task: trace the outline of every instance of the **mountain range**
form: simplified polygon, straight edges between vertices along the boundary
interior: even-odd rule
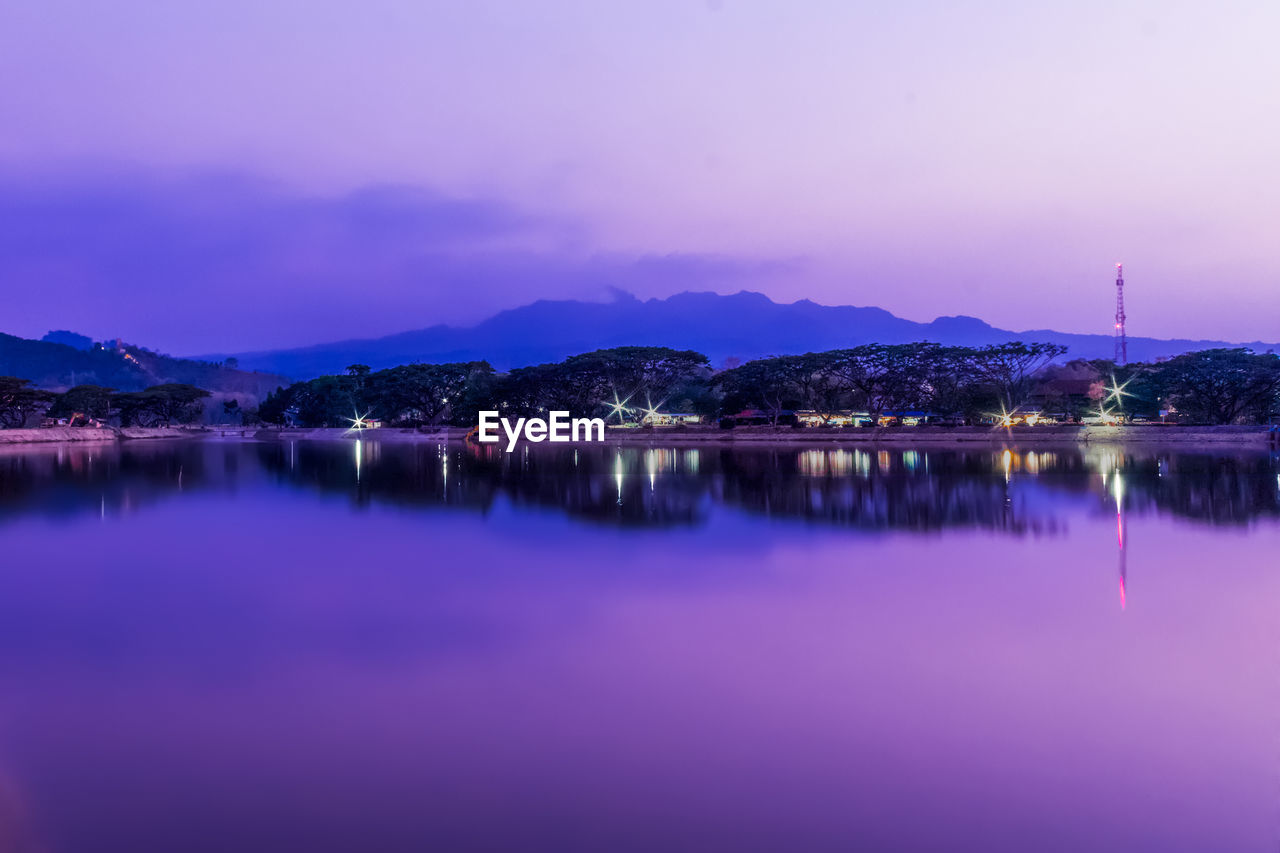
[[[1051,330],[1004,331],[972,316],[947,316],[925,323],[903,319],[877,307],[826,306],[807,300],[780,304],[759,293],[744,291],[730,295],[689,291],[663,299],[642,300],[624,293],[609,302],[541,300],[499,313],[471,327],[439,325],[378,338],[341,341],[299,348],[233,354],[241,367],[302,379],[343,371],[349,364],[365,364],[377,369],[405,363],[486,360],[499,369],[556,361],[577,353],[616,346],[645,345],[697,350],[707,355],[716,366],[731,358],[746,360],[763,356],[821,351],[869,343],[905,343],[925,340],[944,344],[977,346],[1014,340],[1050,342],[1068,346],[1068,358],[1112,358],[1114,350],[1113,336],[1065,333]],[[1260,352],[1278,348],[1277,344],[1254,342],[1239,344],[1208,340],[1129,338],[1129,361],[1149,361],[1199,349],[1244,345]],[[205,361],[223,361],[228,355],[200,356]]]

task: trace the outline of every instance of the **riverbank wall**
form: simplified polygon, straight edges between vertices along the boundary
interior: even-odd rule
[[[0,445],[63,443],[113,443],[118,441],[198,438],[207,434],[206,430],[176,427],[160,428],[146,428],[134,427],[124,428],[53,427],[44,428],[0,430]]]

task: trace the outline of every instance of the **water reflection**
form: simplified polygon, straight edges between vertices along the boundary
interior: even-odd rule
[[[687,448],[524,448],[510,455],[492,447],[434,444],[384,444],[366,439],[349,442],[199,443],[11,449],[0,455],[0,519],[27,513],[59,515],[91,511],[103,517],[132,512],[180,491],[235,490],[244,480],[265,479],[284,487],[345,495],[357,505],[382,502],[424,507],[447,505],[486,513],[499,496],[521,506],[557,509],[573,517],[611,524],[657,526],[702,524],[714,506],[723,505],[779,519],[792,518],[866,530],[976,528],[1015,534],[1053,534],[1060,526],[1053,499],[1094,495],[1100,507],[1113,504],[1123,550],[1125,514],[1163,513],[1217,525],[1239,525],[1280,516],[1280,483],[1276,460],[1268,455],[1126,452],[1115,449],[1072,451],[855,450]]]
[[[119,447],[0,450],[0,851],[38,832],[47,849],[84,851],[205,850],[887,850],[1266,850],[1274,846],[1275,612],[1280,582],[1267,559],[1280,545],[1276,460],[1264,456],[1057,450],[618,448],[523,449],[512,455],[458,445],[381,443],[366,436],[359,442],[131,444]]]

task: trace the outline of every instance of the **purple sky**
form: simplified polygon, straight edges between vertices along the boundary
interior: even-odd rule
[[[128,339],[176,353],[291,345],[469,320],[539,297],[605,298],[613,286],[656,297],[685,289],[760,290],[777,299],[879,305],[912,320],[965,312],[1004,327],[1109,333],[1112,263],[1126,262],[1131,335],[1277,339],[1280,199],[1280,55],[1272,46],[1280,15],[1275,4],[1030,3],[465,2],[40,2],[0,9],[0,330],[35,337],[54,327]]]

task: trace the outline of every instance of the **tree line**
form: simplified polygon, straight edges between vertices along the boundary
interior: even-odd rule
[[[1088,392],[1057,398],[1044,392],[1045,368],[1065,355],[1065,348],[1056,344],[1015,342],[979,347],[949,346],[925,342],[899,345],[872,344],[817,353],[762,358],[715,371],[702,353],[661,347],[622,347],[579,354],[558,362],[497,372],[485,361],[403,365],[378,371],[354,364],[342,375],[327,375],[277,388],[255,409],[242,410],[234,400],[224,403],[224,417],[242,422],[337,428],[371,418],[398,425],[474,425],[480,409],[527,417],[562,409],[579,416],[603,416],[613,423],[636,423],[652,412],[687,412],[713,418],[755,408],[777,421],[784,411],[809,410],[826,414],[848,409],[876,416],[896,410],[916,410],[976,420],[1041,406],[1075,418],[1099,413],[1121,418],[1152,417],[1175,411],[1182,421],[1210,424],[1265,423],[1280,410],[1280,356],[1241,349],[1215,349],[1189,353],[1159,362],[1118,366],[1106,360],[1086,363],[1098,380]],[[199,421],[208,392],[190,385],[167,384],[125,394],[95,385],[80,385],[60,394],[40,390],[24,380],[0,376],[0,426],[21,426],[37,414],[59,417],[117,418],[124,425],[156,426]]]
[[[553,410],[566,410],[578,415],[613,415],[615,422],[636,418],[641,409],[676,408],[711,412],[715,405],[708,358],[700,353],[660,347],[620,347],[572,356],[561,362],[523,367],[499,374],[485,361],[434,364],[413,364],[375,371],[364,365],[351,365],[344,375],[323,376],[276,390],[263,401],[256,414],[263,422],[311,427],[350,425],[355,418],[370,418],[409,426],[435,424],[474,425],[480,410],[492,410],[515,416],[533,416]]]
[[[1087,363],[1099,380],[1088,393],[1060,399],[1042,392],[1044,368],[1064,356],[1066,348],[1056,344],[1015,342],[978,347],[948,346],[925,342],[899,345],[874,344],[823,352],[763,358],[715,371],[702,353],[659,347],[621,347],[576,355],[559,362],[496,372],[486,361],[408,365],[377,371],[355,364],[344,375],[326,376],[279,389],[264,402],[257,413],[263,422],[304,426],[347,426],[360,416],[408,426],[431,424],[474,425],[479,410],[496,410],[506,415],[531,416],[553,410],[605,417],[612,423],[640,422],[649,412],[688,412],[714,418],[752,408],[766,413],[776,422],[784,411],[809,410],[824,414],[850,409],[876,416],[895,410],[917,410],[961,417],[972,422],[1029,408],[1034,400],[1072,418],[1100,414],[1122,418],[1155,416],[1170,409],[1192,423],[1266,422],[1277,411],[1280,388],[1280,357],[1241,349],[1204,350],[1156,363],[1117,366],[1107,360]]]
[[[13,377],[0,377],[0,428],[21,428],[37,417],[63,418],[83,424],[91,420],[106,422],[111,419],[123,426],[157,427],[198,422],[203,414],[203,400],[210,396],[210,392],[188,384],[168,383],[133,392],[118,392],[113,389],[96,385],[77,385],[60,394],[35,387],[30,380]]]
[[[1152,364],[1141,363],[1119,366],[1107,361],[1092,363],[1099,369],[1110,373],[1112,380],[1102,404],[1111,405],[1129,415],[1155,416],[1162,411],[1174,411],[1188,422],[1209,424],[1266,423],[1280,416],[1280,355],[1271,352],[1259,354],[1244,348],[1220,348],[1193,352]]]

